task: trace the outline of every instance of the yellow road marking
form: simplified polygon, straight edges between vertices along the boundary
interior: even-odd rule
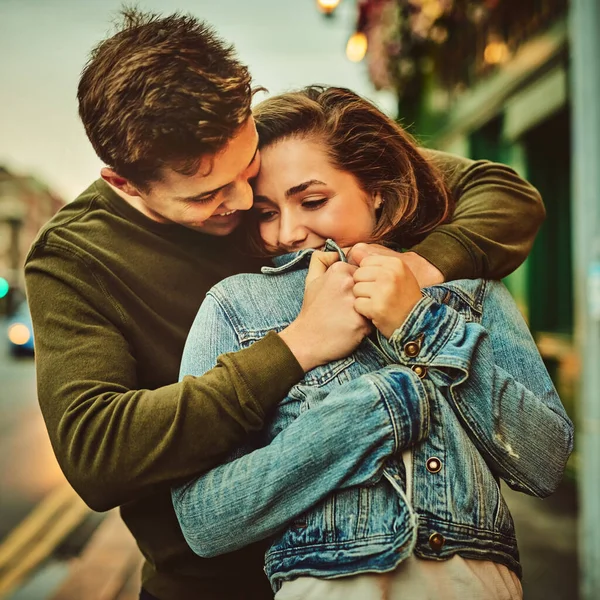
[[[21,524],[17,526],[0,546],[0,598],[5,597],[31,571],[47,558],[74,529],[92,512],[68,485],[60,487],[44,499]]]

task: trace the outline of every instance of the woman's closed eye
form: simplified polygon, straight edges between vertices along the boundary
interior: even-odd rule
[[[264,210],[256,209],[254,212],[257,220],[260,222],[265,222],[273,220],[278,215],[277,211],[271,210]]]
[[[315,210],[323,206],[328,200],[328,198],[314,198],[306,199],[302,201],[302,207],[309,210]]]

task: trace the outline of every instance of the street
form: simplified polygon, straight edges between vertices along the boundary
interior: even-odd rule
[[[0,321],[0,542],[5,541],[7,535],[33,511],[41,512],[50,510],[46,505],[61,494],[67,485],[54,457],[37,403],[35,387],[34,360],[29,357],[14,357],[8,354],[3,325]],[[577,600],[577,578],[576,533],[577,519],[574,482],[567,480],[551,498],[544,500],[529,497],[504,488],[516,525],[524,573],[523,586],[525,600]],[[25,585],[7,597],[13,600],[43,600],[50,597],[67,574],[64,559],[81,551],[90,535],[100,521],[99,516],[90,513],[66,490],[67,498],[63,502],[63,515],[65,535],[79,527],[79,532],[66,554],[63,546],[59,556],[49,555],[38,571],[33,570],[24,580]],[[87,527],[80,527],[85,520]]]
[[[0,541],[18,523],[49,493],[65,480],[54,457],[37,402],[34,363],[32,356],[14,357],[8,352],[4,322],[0,320],[0,490]]]
[[[67,574],[67,560],[79,553],[102,519],[100,515],[93,513],[79,500],[66,481],[54,456],[37,401],[34,360],[31,356],[13,356],[8,350],[5,321],[0,318],[0,598],[11,598],[15,600],[42,600],[48,597]]]

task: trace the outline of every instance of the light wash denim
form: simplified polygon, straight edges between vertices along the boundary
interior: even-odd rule
[[[330,577],[391,570],[410,554],[438,561],[458,553],[464,557],[498,562],[521,574],[513,521],[499,489],[500,478],[514,489],[538,496],[549,496],[559,483],[573,443],[573,427],[564,410],[532,338],[508,291],[498,281],[462,280],[428,288],[403,325],[387,340],[380,334],[365,339],[351,356],[309,371],[282,402],[261,434],[219,467],[173,491],[173,504],[188,545],[200,556],[215,556],[270,537],[264,568],[275,591],[284,580],[302,576]],[[263,268],[263,274],[241,274],[222,281],[209,292],[189,333],[180,375],[201,375],[213,366],[220,354],[245,348],[271,331],[280,331],[294,320],[301,307],[307,265],[311,250],[276,258],[276,267]],[[412,498],[406,499],[406,475],[400,453],[408,448],[412,453]]]

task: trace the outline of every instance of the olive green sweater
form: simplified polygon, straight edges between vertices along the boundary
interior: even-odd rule
[[[144,554],[143,587],[161,600],[271,598],[272,594],[262,570],[262,547],[253,546],[232,554],[210,559],[197,558],[185,543],[171,505],[169,487],[217,464],[250,434],[263,426],[270,410],[304,374],[282,339],[273,333],[246,350],[221,357],[218,366],[200,378],[188,377],[177,384],[179,363],[187,333],[206,291],[221,279],[238,272],[257,269],[257,263],[240,255],[229,239],[200,234],[177,225],[152,222],[122,199],[100,179],[61,211],[43,228],[26,261],[27,291],[34,324],[39,401],[57,458],[69,482],[91,508],[101,511],[120,506],[122,515]],[[505,166],[430,152],[458,203],[453,221],[432,233],[414,249],[439,268],[448,279],[462,277],[502,277],[525,259],[545,212],[537,192]]]

